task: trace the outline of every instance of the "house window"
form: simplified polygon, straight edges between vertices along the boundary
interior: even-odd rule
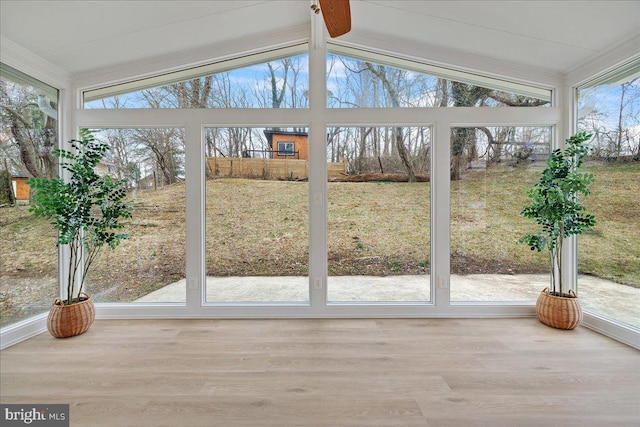
[[[278,146],[277,153],[280,156],[291,156],[295,155],[294,142],[278,142]]]

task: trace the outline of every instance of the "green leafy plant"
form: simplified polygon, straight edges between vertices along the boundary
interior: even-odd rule
[[[123,181],[114,180],[109,175],[101,176],[96,173],[95,168],[108,150],[108,146],[95,140],[94,136],[84,128],[80,133],[80,140],[71,140],[70,145],[74,148],[73,152],[62,149],[52,152],[61,160],[61,168],[68,172],[68,180],[59,177],[51,179],[43,178],[31,178],[28,182],[33,195],[33,202],[29,210],[37,217],[44,217],[52,220],[52,224],[58,232],[58,245],[68,245],[69,253],[67,284],[67,298],[64,303],[69,305],[80,301],[80,295],[83,290],[87,273],[102,248],[106,246],[113,249],[124,239],[128,238],[127,234],[119,231],[125,226],[120,220],[131,217],[131,207],[124,201],[126,194]]]
[[[585,132],[579,132],[566,140],[566,148],[562,150],[558,149],[553,151],[539,180],[527,194],[531,200],[530,204],[524,207],[520,212],[524,217],[534,219],[541,228],[537,233],[528,233],[522,236],[517,242],[527,244],[532,249],[540,252],[547,248],[549,252],[551,275],[551,295],[565,296],[562,275],[562,258],[564,241],[567,237],[580,234],[589,228],[595,225],[596,221],[593,215],[586,213],[586,208],[579,203],[579,195],[590,195],[589,185],[594,181],[593,175],[588,173],[579,173],[578,168],[582,165],[584,157],[589,153],[585,143],[590,140],[592,135]]]

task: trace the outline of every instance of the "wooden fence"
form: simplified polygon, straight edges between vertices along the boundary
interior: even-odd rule
[[[304,180],[308,179],[308,160],[286,159],[268,159],[246,158],[221,158],[213,157],[207,159],[207,176],[252,178],[267,179],[294,180]],[[328,179],[340,179],[346,175],[346,163],[328,163]]]

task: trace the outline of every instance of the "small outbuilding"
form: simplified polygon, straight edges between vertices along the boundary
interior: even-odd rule
[[[271,130],[264,130],[264,133],[271,148],[273,159],[291,159],[308,160],[308,132],[279,131]]]
[[[11,179],[16,202],[28,202],[30,194],[30,188],[26,181],[30,178],[25,175],[12,175]]]

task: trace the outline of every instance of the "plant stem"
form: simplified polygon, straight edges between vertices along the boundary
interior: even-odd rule
[[[73,265],[73,248],[72,244],[69,244],[69,247],[70,253],[68,270],[67,285],[67,305],[71,304],[70,303],[70,299],[69,301],[72,283]]]
[[[558,277],[557,277],[559,288],[559,296],[563,297],[563,288],[562,265],[562,257],[564,234],[564,227],[565,226],[561,225],[561,231],[560,235],[558,239],[557,248],[556,261],[558,272]]]
[[[550,285],[551,293],[554,294],[555,292],[555,267],[554,269],[555,257],[554,250],[552,249],[548,251],[551,268],[550,281]]]
[[[83,271],[81,284],[80,289],[78,293],[78,298],[80,297],[80,293],[84,286],[86,277],[89,270],[93,262],[97,256],[100,250],[101,246],[94,246],[89,252],[88,256],[86,257]]]
[[[73,295],[76,283],[78,270],[80,266],[81,262],[80,249],[78,243],[78,239],[74,238],[69,244],[70,252],[69,269],[69,273],[67,293],[67,301],[69,305],[73,303]]]

